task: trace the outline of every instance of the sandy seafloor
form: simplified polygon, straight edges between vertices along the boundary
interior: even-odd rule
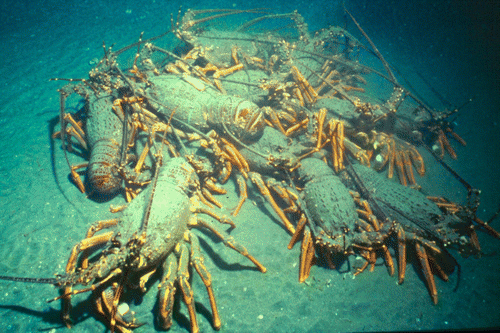
[[[147,36],[158,35],[170,26],[169,12],[176,13],[179,3],[175,1],[3,1],[1,5],[0,129],[0,274],[31,277],[50,277],[63,271],[72,246],[81,240],[92,221],[110,218],[109,205],[124,203],[122,196],[101,204],[87,199],[68,179],[69,172],[58,141],[51,141],[50,134],[57,121],[59,104],[57,89],[62,84],[48,81],[52,77],[78,78],[87,76],[90,60],[101,57],[103,39],[107,44],[116,43],[115,49],[136,41],[141,31]],[[268,268],[267,274],[258,273],[243,257],[224,247],[222,243],[198,231],[207,268],[211,272],[224,332],[300,332],[375,331],[486,328],[500,325],[500,241],[479,232],[479,238],[484,254],[480,259],[456,257],[463,269],[459,287],[455,293],[457,278],[456,271],[447,283],[437,279],[439,303],[433,306],[418,266],[408,265],[405,284],[398,286],[396,277],[390,277],[382,264],[354,279],[345,272],[314,266],[307,284],[297,283],[299,246],[287,251],[289,238],[276,216],[253,189],[249,199],[236,219],[237,228],[231,234]],[[345,2],[385,56],[433,103],[436,99],[415,73],[420,72],[451,102],[458,105],[475,95],[475,100],[460,113],[455,130],[469,143],[466,148],[457,146],[458,160],[446,159],[465,179],[482,191],[481,218],[486,219],[498,208],[500,179],[498,168],[500,158],[498,82],[498,31],[488,19],[494,16],[496,2],[486,2],[492,9],[467,13],[466,6],[445,2],[436,7],[430,2],[409,2],[405,10],[388,1],[360,1]],[[0,332],[68,332],[60,320],[60,304],[45,302],[59,294],[53,286],[0,281]],[[296,2],[276,3],[274,11],[280,13],[298,9],[313,30],[337,23],[339,8],[337,1]],[[431,192],[458,201],[465,199],[464,189],[424,152],[424,158],[429,162],[426,177],[417,180]],[[104,332],[108,329],[97,319],[89,293],[74,298],[72,315],[75,321],[72,332]],[[139,320],[147,323],[135,332],[160,330],[154,325],[157,278],[140,304],[129,301]],[[205,288],[196,275],[193,280],[199,324],[202,332],[212,331],[210,310]],[[235,8],[269,7],[269,3],[182,1],[183,8]],[[171,332],[186,332],[189,327],[185,305],[179,299]],[[235,186],[231,181],[226,186],[230,194],[219,199],[229,208],[237,201]],[[70,154],[71,163],[82,162],[80,157]],[[360,36],[351,23],[348,30]],[[500,221],[492,224],[500,230]]]

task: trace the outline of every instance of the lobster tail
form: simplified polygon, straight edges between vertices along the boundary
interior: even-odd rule
[[[91,191],[106,195],[115,194],[120,188],[121,178],[117,171],[120,161],[123,131],[123,123],[117,115],[113,111],[113,96],[108,96],[102,97],[92,96],[89,101],[90,106],[90,110],[87,122],[87,128],[89,144],[91,148],[91,154],[89,164],[87,171],[88,180],[91,186]]]
[[[95,143],[93,147],[88,168],[87,170],[89,182],[93,190],[95,190],[102,194],[107,195],[116,193],[120,188],[121,179],[117,171],[119,163],[120,150],[121,146],[115,139],[103,139]]]

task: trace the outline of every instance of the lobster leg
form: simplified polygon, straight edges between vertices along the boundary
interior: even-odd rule
[[[315,259],[315,251],[313,241],[311,234],[309,230],[304,230],[304,237],[302,243],[300,258],[299,279],[300,283],[304,282],[308,277],[310,275],[310,271]]]
[[[406,266],[406,239],[404,229],[399,224],[397,232],[398,250],[398,283],[401,284],[404,282]]]
[[[247,258],[263,273],[267,271],[267,269],[251,255],[245,247],[236,242],[234,238],[221,229],[216,225],[203,220],[198,218],[194,221],[190,221],[190,226],[197,227],[202,227],[207,229],[214,233],[214,235],[223,241],[224,245],[234,250]]]
[[[174,254],[170,254],[166,259],[163,265],[163,273],[164,275],[161,282],[158,286],[159,292],[159,310],[158,321],[160,326],[164,329],[169,329],[172,324],[172,312],[174,304],[176,288],[175,282],[176,282],[178,267],[177,258]]]
[[[415,245],[417,256],[419,260],[423,270],[424,275],[426,279],[429,290],[429,292],[434,304],[438,304],[438,297],[437,290],[434,278],[433,273],[430,268],[429,260],[425,250],[424,246],[416,242]]]
[[[113,300],[115,299],[116,293],[115,288],[108,288],[101,292],[99,296],[96,300],[96,306],[97,310],[103,317],[107,319],[111,316],[113,309]],[[130,313],[125,319],[124,315],[129,311],[121,311],[119,305],[114,317],[115,321],[114,327],[117,331],[125,333],[130,333],[132,332],[129,328],[131,329],[139,327],[145,324],[143,323],[136,323],[136,319]]]
[[[236,177],[239,188],[240,199],[237,205],[232,214],[234,216],[236,216],[239,212],[241,208],[248,196],[247,193],[247,186],[245,178],[240,174],[237,174]]]
[[[295,228],[288,219],[282,209],[278,205],[273,198],[269,190],[265,184],[262,178],[259,174],[254,172],[249,173],[251,181],[256,185],[260,192],[268,201],[271,205],[274,210],[278,215],[284,224],[287,229],[291,234],[295,234]]]
[[[189,282],[189,269],[188,271],[189,263],[189,251],[186,244],[178,244],[175,252],[178,257],[179,263],[177,275],[183,296],[184,301],[187,306],[189,314],[191,326],[191,333],[199,333],[199,327],[197,322],[196,313],[194,306],[194,302],[193,291]]]
[[[221,322],[218,311],[212,286],[212,282],[210,274],[206,268],[203,262],[204,259],[201,253],[199,241],[196,235],[189,233],[189,241],[191,244],[191,262],[200,277],[203,281],[205,285],[210,302],[212,310],[213,320],[213,325],[216,330],[219,330],[221,326]]]

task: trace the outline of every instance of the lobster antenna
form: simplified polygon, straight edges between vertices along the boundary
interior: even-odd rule
[[[162,152],[164,144],[164,141],[166,137],[168,126],[170,125],[170,121],[162,136],[160,148],[158,154],[158,158],[156,162],[155,172],[151,186],[152,186],[152,189],[145,212],[142,223],[142,231],[143,235],[146,235],[147,227],[149,220],[150,213],[153,199],[155,191],[159,176],[159,170],[163,162],[163,157]]]
[[[347,9],[344,3],[344,8],[345,12],[349,15],[357,27],[369,43],[376,55],[382,63],[392,81],[398,86],[400,86],[399,85],[389,65],[370,38],[369,37],[361,27],[350,12]]]
[[[171,125],[171,121],[175,112],[175,109],[171,115],[164,132],[161,140],[160,148],[158,152],[158,158],[156,164],[155,172],[152,183],[152,189],[146,210],[143,218],[142,225],[143,232],[144,238],[146,235],[147,227],[149,220],[150,213],[153,199],[157,183],[159,176],[159,170],[163,162],[163,148],[167,133],[168,129]],[[175,133],[175,129],[173,132]]]
[[[59,282],[59,278],[32,278],[20,277],[4,276],[0,276],[0,280],[4,280],[16,282],[33,283],[46,284],[50,284],[55,285]]]

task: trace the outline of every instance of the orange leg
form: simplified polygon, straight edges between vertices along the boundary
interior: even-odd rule
[[[355,158],[362,164],[366,166],[370,167],[371,152],[367,152],[366,150],[362,149],[358,146],[348,139],[344,137],[343,148],[342,150],[345,152],[345,149]],[[386,159],[386,161],[388,160],[388,156],[386,155],[382,155],[382,157]],[[380,168],[379,170],[385,166],[385,162]]]
[[[91,248],[95,246],[104,244],[110,240],[114,236],[114,231],[110,231],[101,235],[93,236],[89,238],[85,238],[73,247],[71,254],[66,267],[66,273],[70,273],[74,272],[77,262],[78,255],[83,251],[87,249]],[[113,219],[109,221],[114,221]],[[90,229],[89,232],[90,234]]]
[[[290,206],[283,211],[287,212],[295,212],[297,211],[297,207],[294,202],[298,200],[298,195],[288,188],[283,186],[283,184],[278,182],[274,179],[273,178],[269,178],[266,182],[267,187],[271,189],[282,199]]]
[[[449,279],[449,278],[448,274],[444,272],[444,271],[441,267],[432,256],[428,256],[429,262],[430,263],[432,267],[432,271],[437,273],[436,274],[444,281],[448,281]]]
[[[397,150],[394,151],[395,157],[395,162],[397,167],[397,171],[400,181],[400,182],[403,186],[407,186],[407,182],[405,172],[405,168],[403,160],[402,152],[401,152]]]
[[[202,192],[198,190],[196,193],[197,197],[199,198],[202,203],[211,208],[213,208],[213,206],[203,194]]]
[[[339,122],[337,125],[337,141],[338,161],[338,166],[340,171],[344,168],[343,164],[345,147],[344,144],[345,139],[345,135],[344,133],[345,127],[343,122]]]
[[[457,213],[461,208],[460,206],[454,203],[450,202],[442,197],[428,196],[426,198],[432,201],[440,208],[442,208],[446,210],[446,212],[453,214]]]
[[[240,199],[237,206],[236,207],[232,214],[233,216],[237,216],[241,208],[248,196],[247,195],[247,186],[245,178],[241,175],[239,174],[235,177],[237,177],[237,181],[239,188]]]
[[[224,144],[224,150],[229,158],[228,159],[235,165],[236,165],[246,179],[247,176],[247,172],[249,171],[249,167],[248,163],[244,157],[240,154],[236,147],[229,142],[225,139],[221,137],[221,140]]]
[[[219,90],[221,93],[225,94],[226,92],[224,88],[222,86],[220,82],[219,78],[222,77],[229,75],[235,72],[236,71],[240,70],[245,66],[241,63],[239,63],[229,68],[223,69],[217,69],[213,75],[215,85]]]
[[[376,253],[373,249],[371,252],[370,250],[370,256],[369,254],[370,262],[370,272],[373,272],[375,267],[376,261]]]
[[[322,74],[320,78],[321,82],[322,81],[320,85],[315,89],[318,94],[320,94],[323,89],[327,86],[327,82],[330,81],[331,77],[336,74],[338,74],[339,73],[335,70],[330,70],[329,66],[328,68],[327,66],[326,69]],[[329,74],[327,74],[325,78],[325,75],[327,73]]]
[[[111,324],[112,320],[110,318],[113,310],[113,306],[112,306],[115,295],[115,288],[111,287],[106,289],[100,293],[99,297],[97,297],[95,303],[98,313],[102,315],[106,319],[110,320],[110,328],[112,327]],[[131,332],[126,328],[135,328],[141,326],[140,324],[135,324],[135,317],[132,322],[126,322],[120,313],[115,313],[115,323],[114,327],[120,332]]]
[[[214,78],[218,78],[229,75],[239,70],[243,69],[244,65],[241,63],[240,63],[225,69],[219,69],[215,72],[213,76]]]
[[[221,184],[225,184],[229,178],[231,174],[232,170],[232,165],[230,161],[225,161],[224,164],[223,168],[221,169],[219,177],[219,181]]]
[[[176,254],[172,253],[165,260],[163,264],[163,276],[158,288],[159,289],[158,294],[159,298],[158,303],[159,308],[158,319],[159,325],[164,329],[169,329],[172,324],[172,313],[174,305],[174,297],[177,289],[176,285],[178,265]]]
[[[365,92],[365,89],[361,88],[361,87],[345,86],[343,88],[346,92],[352,90],[361,92]]]
[[[194,306],[194,296],[193,291],[189,282],[189,252],[186,245],[181,243],[181,247],[176,247],[175,253],[178,258],[179,263],[177,273],[177,277],[181,291],[182,291],[183,299],[188,309],[189,316],[191,325],[191,332],[199,332],[199,327],[197,321],[196,312]]]
[[[302,74],[296,66],[292,66],[291,71],[295,81],[297,82],[303,93],[306,97],[310,103],[314,103],[317,100],[318,96],[317,92],[314,89],[307,80]]]
[[[126,186],[125,189],[126,202],[130,202],[140,193],[141,189],[140,188],[134,189],[130,187]]]
[[[231,50],[231,57],[235,65],[241,64],[240,63],[240,62],[237,55],[238,51],[238,48],[235,46],[233,46]]]
[[[225,150],[227,151],[221,152],[221,154],[220,155],[224,161],[228,162],[232,165],[236,166],[242,174],[246,177],[247,175],[240,162],[234,154],[234,150],[233,152],[231,147]]]
[[[292,249],[295,244],[300,236],[302,233],[303,235],[304,228],[307,222],[307,218],[306,218],[305,214],[301,214],[301,216],[297,224],[296,230],[291,239],[288,245],[288,249]]]
[[[317,114],[316,116],[317,118],[318,134],[318,138],[316,148],[318,150],[321,148],[322,144],[321,144],[323,133],[323,128],[327,110],[326,108],[321,108]]]
[[[268,201],[271,205],[274,210],[278,215],[284,224],[287,229],[291,234],[295,234],[295,228],[290,222],[281,208],[276,203],[260,175],[254,172],[250,172],[249,174],[252,182],[256,185],[260,192]]]
[[[110,205],[110,207],[109,209],[111,213],[115,213],[120,212],[124,210],[128,207],[128,204],[126,204],[122,205],[114,206],[116,205]]]
[[[219,79],[215,78],[213,80],[216,87],[222,94],[227,94],[226,90],[223,88],[221,83]]]
[[[402,151],[401,153],[407,178],[410,185],[415,185],[416,183],[413,172],[413,167],[410,158],[409,153],[406,151]]]
[[[384,243],[382,246],[382,251],[384,252],[384,256],[386,264],[386,265],[388,268],[390,276],[393,276],[395,272],[394,263],[391,255],[388,248]]]
[[[361,200],[363,201],[359,201],[359,205],[364,209],[357,209],[357,212],[362,216],[368,221],[371,223],[375,231],[379,231],[380,229],[380,225],[376,217],[371,209],[371,208],[366,200]]]
[[[248,259],[263,273],[264,273],[268,270],[251,255],[245,247],[236,242],[234,238],[219,228],[218,226],[208,222],[201,219],[196,219],[195,223],[190,223],[190,226],[201,227],[205,228],[209,230],[216,236],[223,241],[224,245],[234,250],[244,256]]]
[[[207,215],[212,217],[221,223],[230,225],[233,228],[237,227],[236,226],[232,220],[228,217],[225,215],[221,216],[211,210],[207,208],[201,207],[197,207],[194,211],[194,213],[199,213]]]
[[[74,273],[76,268],[78,256],[81,252],[98,245],[102,245],[108,242],[113,236],[115,232],[111,231],[110,232],[84,239],[74,246],[66,266],[66,273],[69,274]],[[94,285],[89,288],[72,291],[72,287],[65,287],[62,295],[49,301],[51,302],[62,298],[62,314],[63,320],[69,329],[71,326],[71,321],[69,315],[71,308],[71,296],[80,293],[90,290]],[[92,234],[92,229],[101,227],[101,230],[106,224],[106,220],[101,222],[97,226],[93,226],[89,229],[88,234]],[[114,270],[107,279],[106,278],[97,284],[100,285],[104,283],[108,280],[113,277]],[[87,266],[87,258],[85,256],[83,265]]]
[[[84,138],[85,134],[82,128],[82,122],[80,121],[76,121],[71,114],[67,113],[65,113],[63,119],[63,121],[70,123],[73,127],[67,129],[66,131],[67,135],[75,137],[82,147],[86,150],[88,149],[87,144]],[[58,131],[52,135],[52,138],[56,138],[57,136],[61,135],[61,131]]]
[[[116,326],[116,321],[117,317],[116,315],[119,302],[119,301],[124,289],[123,284],[120,284],[116,286],[116,290],[114,291],[114,295],[111,308],[110,309],[110,332],[113,333]],[[120,325],[119,328],[121,328]]]
[[[296,124],[297,122],[297,118],[296,120],[297,114],[292,110],[288,110],[285,112],[286,111],[281,111],[278,115],[279,118],[283,120],[284,120],[290,124]],[[293,112],[293,116],[291,113],[288,112]],[[309,118],[304,118],[307,119]]]
[[[399,256],[398,265],[398,283],[401,284],[404,282],[406,266],[406,239],[404,229],[400,226],[398,226],[397,234],[398,246],[398,258]]]
[[[206,178],[204,182],[204,186],[212,192],[222,195],[222,194],[226,194],[227,192],[225,189],[220,187],[216,185],[213,178]]]
[[[424,246],[416,242],[415,245],[417,256],[420,262],[424,275],[426,279],[430,295],[434,304],[438,304],[438,295],[433,274],[430,268],[428,257],[425,250]]]
[[[355,276],[356,276],[363,272],[366,269],[369,264],[368,260],[365,257],[365,261],[363,265],[363,266],[360,267],[355,270],[357,271],[352,274]]]
[[[205,285],[209,298],[213,316],[213,325],[216,330],[219,330],[221,326],[221,322],[218,311],[212,286],[212,281],[211,276],[204,264],[203,259],[200,248],[198,239],[194,234],[189,234],[189,240],[191,244],[191,264],[192,264]]]
[[[178,69],[174,63],[170,63],[165,66],[165,70],[166,72],[175,74],[180,75],[181,73]]]
[[[202,188],[201,191],[202,195],[210,202],[220,208],[222,208],[222,204],[217,200],[207,188]]]
[[[451,146],[448,139],[447,138],[445,133],[440,129],[438,132],[438,141],[441,149],[441,153],[440,157],[443,158],[444,156],[444,151],[446,150],[453,159],[454,159],[458,158],[454,150]]]
[[[142,168],[144,164],[144,162],[149,152],[149,142],[146,142],[146,143],[143,149],[134,169],[135,174],[139,174],[142,170]]]
[[[304,238],[302,242],[300,259],[299,278],[300,283],[304,282],[308,277],[310,273],[311,268],[314,263],[315,259],[315,252],[312,238],[309,230],[304,230]]]
[[[81,193],[85,193],[85,187],[81,178],[77,172],[75,171],[79,169],[86,168],[88,165],[87,161],[86,163],[79,164],[75,166],[71,166],[70,169],[71,175],[73,180],[81,192]]]
[[[356,269],[356,272],[353,273],[354,276],[356,276],[362,273],[367,268],[369,264],[372,264],[372,267],[374,266],[374,262],[373,253],[372,249],[370,249],[366,248],[366,249],[360,252],[360,256],[364,258],[365,260],[364,265]],[[372,268],[369,270],[372,271]]]
[[[304,98],[299,88],[295,88],[294,90],[293,88],[293,93],[297,99],[298,99],[301,106],[305,106],[305,103]]]
[[[303,120],[290,127],[285,131],[285,135],[288,136],[289,136],[297,131],[302,128],[306,128],[309,122],[309,118],[307,118]]]
[[[123,273],[122,268],[116,268],[105,278],[87,288],[72,291],[70,286],[65,288],[62,295],[48,301],[49,303],[57,300],[62,299],[63,315],[62,313],[63,320],[68,328],[71,328],[71,321],[69,317],[69,312],[71,308],[70,300],[72,296],[94,290],[98,288],[117,276],[118,275]]]
[[[415,147],[410,147],[409,150],[409,154],[414,165],[416,169],[420,176],[423,176],[425,173],[425,165],[422,157],[418,151]]]
[[[283,127],[277,115],[275,110],[271,108],[269,108],[265,110],[267,110],[267,114],[269,115],[271,123],[272,123],[273,127],[277,127],[282,133],[286,135],[286,132]]]
[[[369,232],[373,232],[374,231],[373,228],[369,223],[362,219],[359,219],[357,223],[358,223],[361,228],[365,231]],[[359,214],[359,209],[358,212]]]
[[[466,141],[451,129],[452,128],[447,127],[446,130],[446,132],[450,134],[456,140],[465,147],[467,145]]]
[[[394,140],[390,140],[387,142],[388,148],[389,159],[388,172],[388,178],[393,178],[395,159],[396,155],[395,146]]]

